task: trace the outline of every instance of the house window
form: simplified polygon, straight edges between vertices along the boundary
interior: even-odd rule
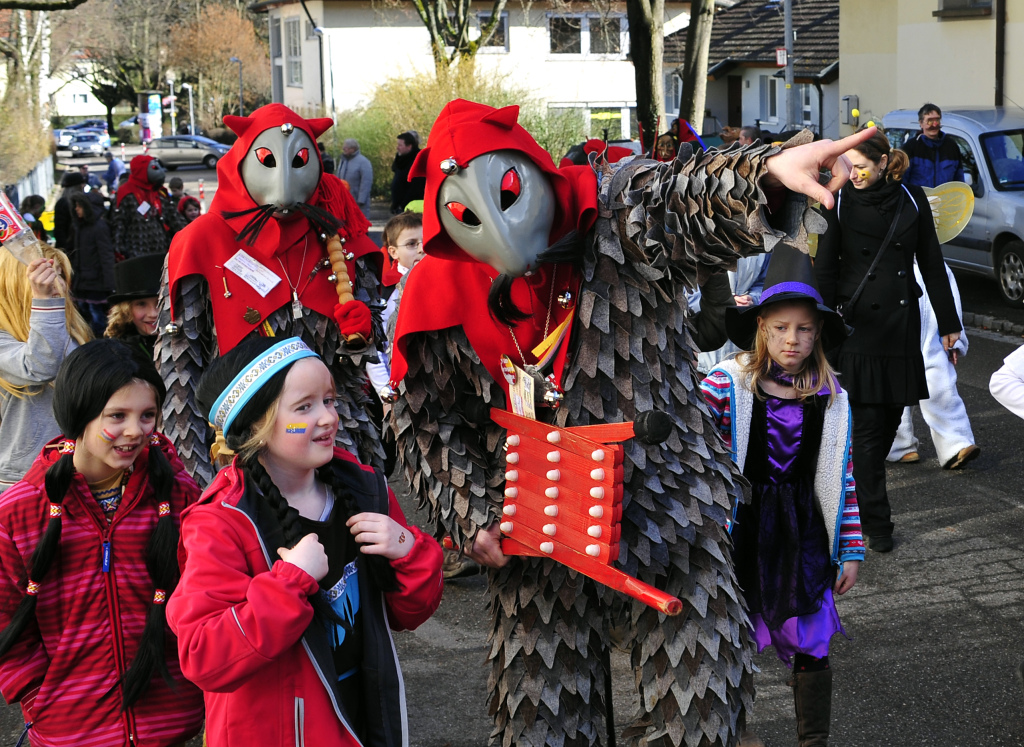
[[[777,120],[778,116],[778,102],[777,81],[774,77],[766,75],[760,75],[760,120]]]
[[[300,18],[290,18],[285,20],[286,81],[288,86],[302,86],[302,56],[300,32]]]
[[[508,14],[503,12],[491,38],[479,48],[483,50],[500,52],[503,51],[508,51]],[[482,30],[491,20],[493,14],[487,13],[479,13],[477,17],[479,28]]]
[[[667,113],[678,113],[681,105],[682,81],[680,77],[673,72],[664,76],[665,84],[664,90],[665,108]]]
[[[624,16],[610,15],[606,16],[592,15],[555,15],[549,17],[550,45],[550,53],[555,54],[614,57],[621,58],[626,54],[626,20]]]
[[[801,87],[801,119],[802,123],[808,125],[813,123],[812,116],[812,86],[804,83]]]
[[[307,19],[304,24],[305,32],[305,39],[309,40],[314,39],[316,35],[314,30],[315,28],[312,22]]]
[[[932,12],[933,16],[940,18],[949,18],[953,19],[964,18],[992,17],[992,0],[938,0],[938,9]]]
[[[88,94],[76,94],[74,97],[76,103],[87,104],[88,102]]]

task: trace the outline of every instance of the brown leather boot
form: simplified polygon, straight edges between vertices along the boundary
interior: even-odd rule
[[[832,691],[832,672],[830,668],[822,671],[794,673],[793,679],[794,695],[799,747],[827,747],[830,730]]]

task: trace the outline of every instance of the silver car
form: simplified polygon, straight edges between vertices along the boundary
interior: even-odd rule
[[[945,109],[942,114],[942,131],[952,138],[962,152],[965,180],[971,186],[976,198],[973,217],[960,235],[942,247],[944,256],[950,267],[996,279],[1005,303],[1015,306],[1024,305],[1024,110],[999,108]],[[899,147],[919,132],[917,112],[912,110],[897,110],[884,115],[883,124],[892,146]]]
[[[211,139],[200,136],[181,135],[160,138],[152,140],[149,144],[147,153],[158,159],[167,170],[172,171],[180,166],[189,165],[202,165],[209,169],[214,169],[219,159],[228,152],[230,146],[221,144]]]

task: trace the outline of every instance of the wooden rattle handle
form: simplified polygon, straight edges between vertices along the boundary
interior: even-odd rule
[[[327,240],[327,251],[333,274],[336,278],[335,283],[340,305],[344,305],[354,300],[351,282],[347,267],[347,261],[352,256],[344,249],[344,241],[336,233]],[[360,334],[344,335],[345,343],[356,343],[365,345],[369,342]]]

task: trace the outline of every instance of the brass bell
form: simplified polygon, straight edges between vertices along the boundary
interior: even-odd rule
[[[443,173],[447,175],[453,174],[459,171],[459,167],[454,158],[447,158],[440,162],[440,168]]]
[[[552,409],[558,409],[561,405],[564,399],[564,394],[556,388],[550,388],[543,394],[543,400],[546,405]]]
[[[389,384],[378,390],[378,394],[383,402],[390,404],[395,402],[398,397],[397,391]]]
[[[337,275],[332,272],[327,278],[329,282],[334,283],[337,281]]]
[[[290,123],[283,123],[280,128],[282,133],[284,133],[286,136],[291,134],[294,130],[294,126]]]
[[[354,253],[348,251],[345,255],[345,259],[346,261],[350,261],[354,259]]]
[[[164,330],[166,334],[171,335],[176,335],[179,333],[180,329],[178,325],[172,322],[165,326]]]
[[[574,305],[574,297],[571,291],[567,290],[558,295],[557,298],[558,305],[563,309],[571,309]]]

